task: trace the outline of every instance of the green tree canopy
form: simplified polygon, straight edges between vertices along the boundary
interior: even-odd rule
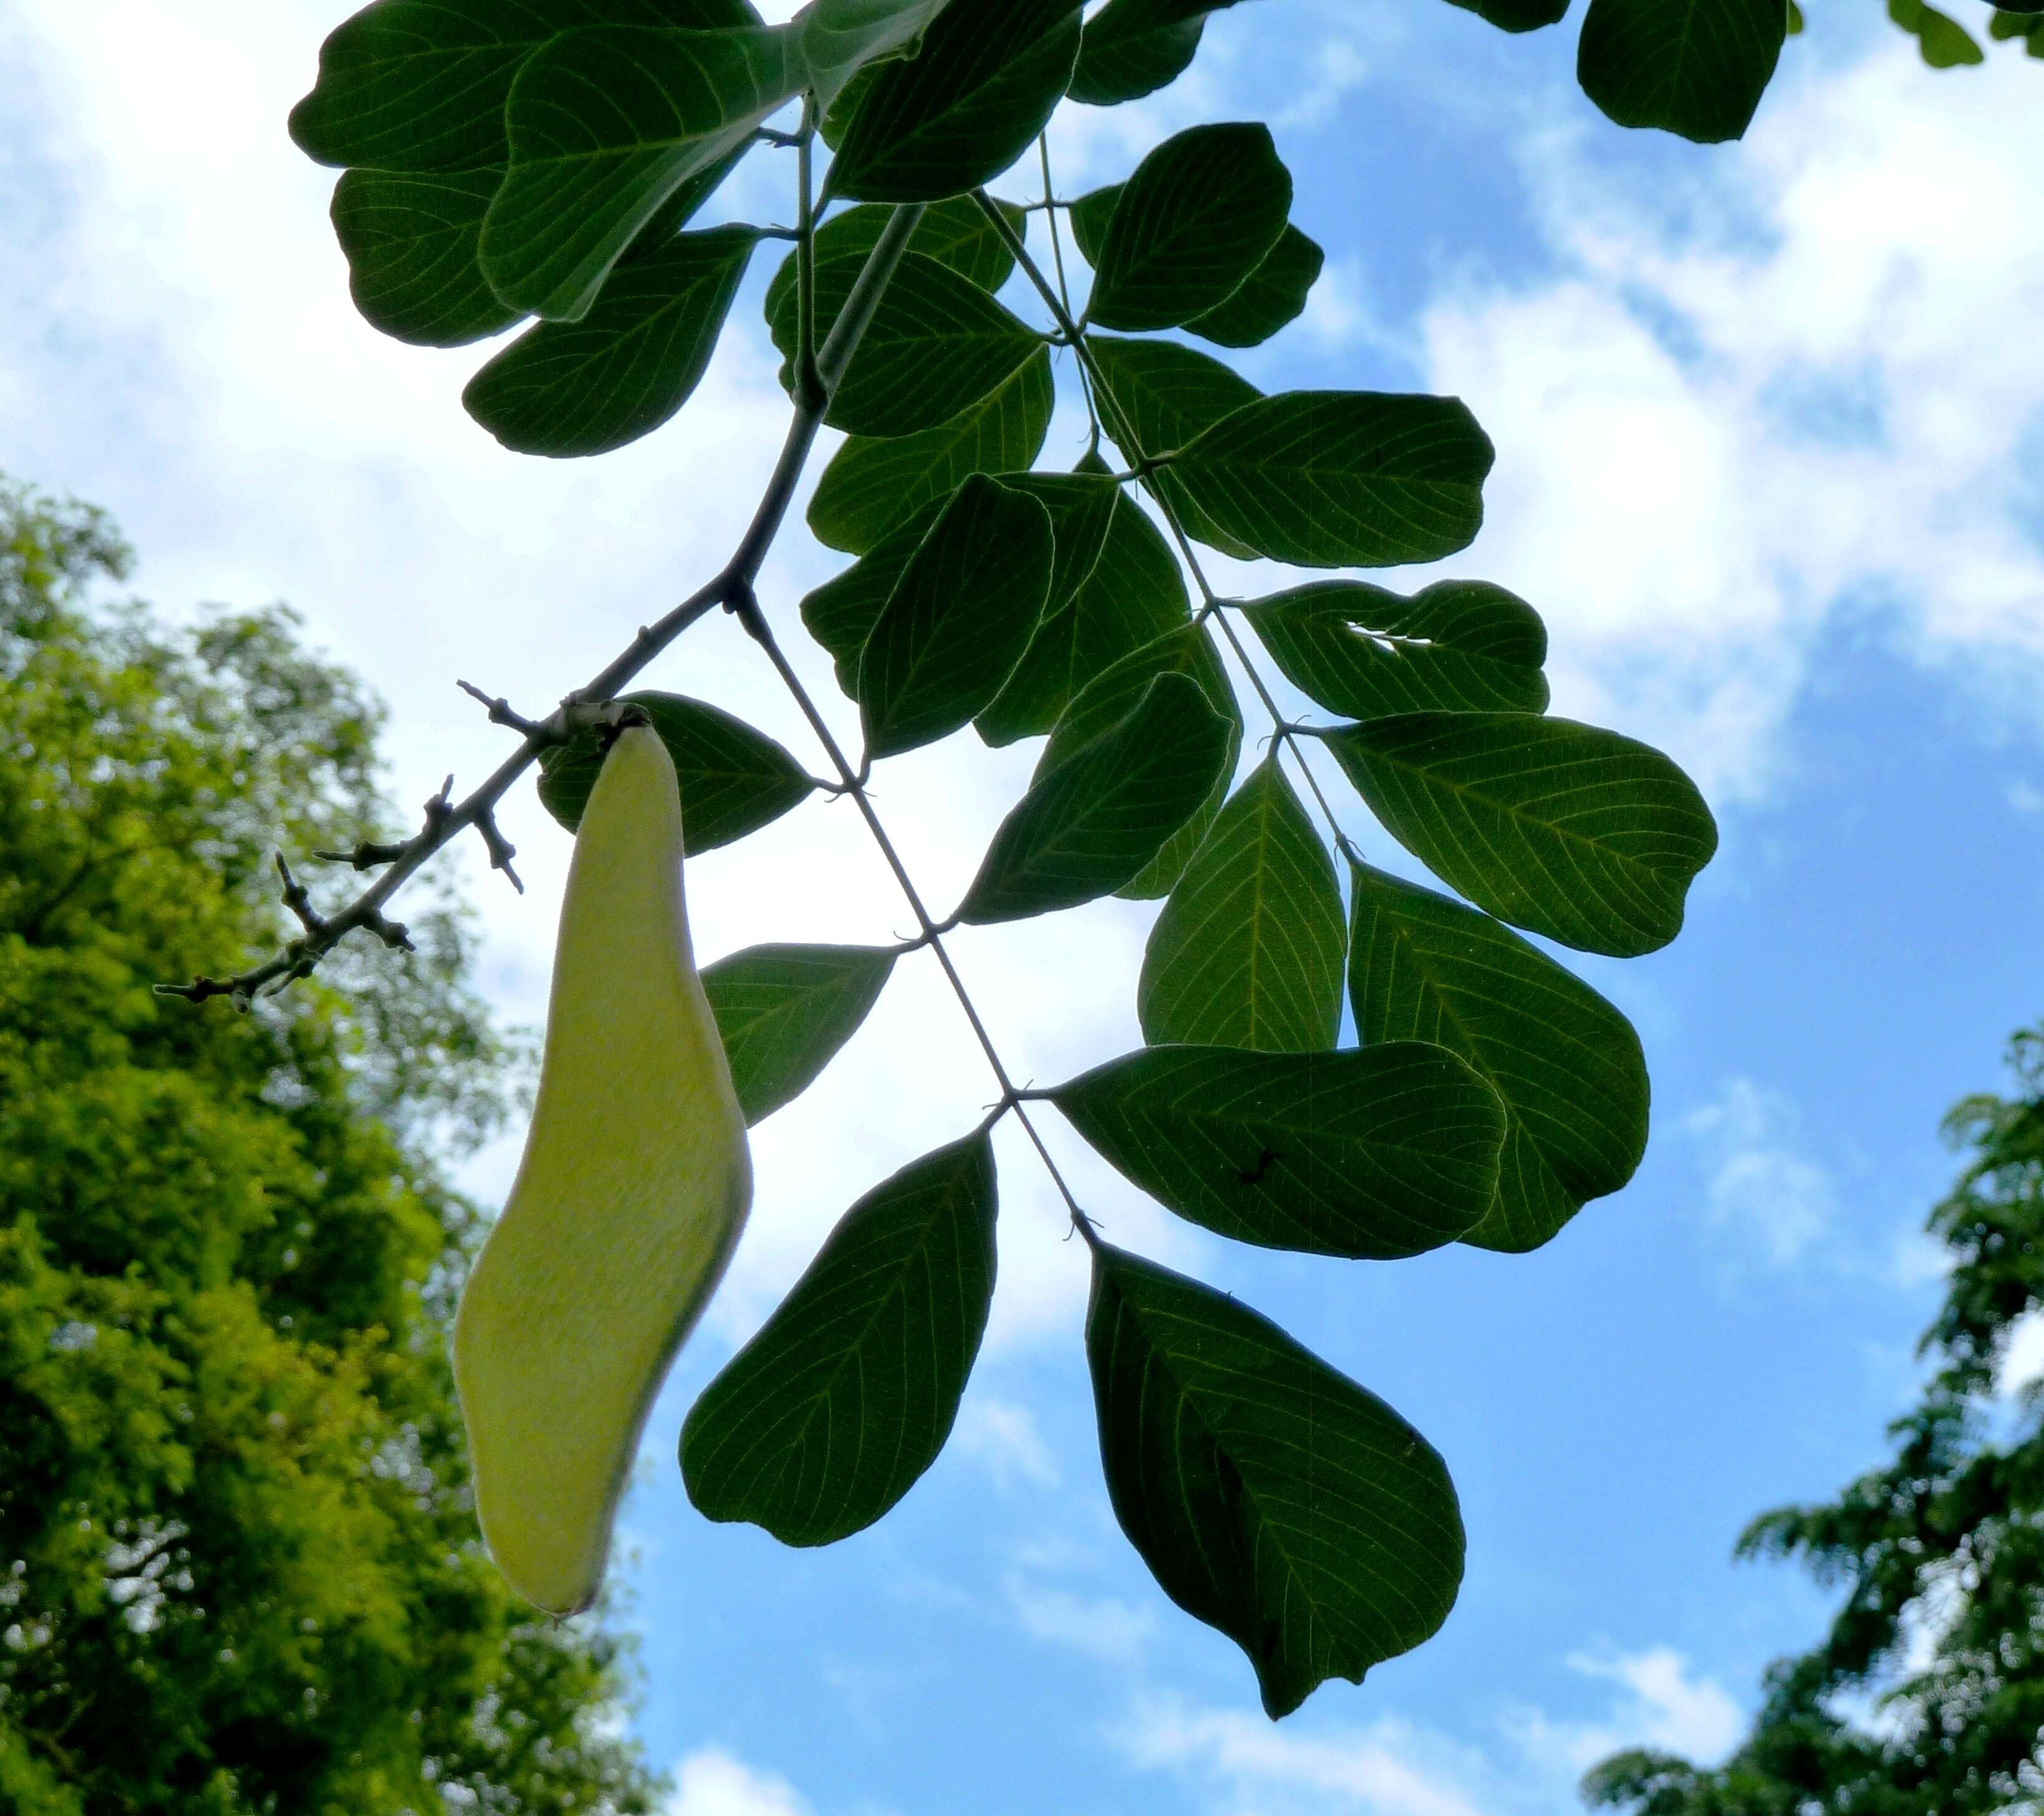
[[[619,1731],[620,1641],[587,1622],[556,1629],[515,1602],[477,1540],[441,1326],[478,1228],[436,1157],[493,1127],[524,1068],[465,986],[463,924],[445,902],[413,921],[414,956],[364,943],[319,980],[240,1014],[152,997],[152,980],[275,943],[283,929],[269,845],[336,848],[378,832],[377,707],[349,675],[305,653],[284,610],[222,618],[172,631],[140,608],[95,609],[87,591],[125,571],[127,552],[102,516],[0,483],[0,1807],[28,1816],[129,1814],[646,1811],[657,1791]]]
[[[1918,1406],[1891,1427],[1894,1457],[1822,1506],[1779,1509],[1758,1519],[1739,1541],[1742,1556],[1795,1556],[1846,1595],[1826,1638],[1809,1652],[1777,1663],[1752,1732],[1726,1764],[1708,1770],[1667,1755],[1631,1752],[1603,1762],[1585,1781],[1589,1803],[1644,1816],[1946,1816],[2044,1810],[2044,1380],[2004,1393],[2001,1368],[2019,1321],[2044,1307],[2044,1030],[2031,1030],[2012,1045],[2019,1095],[1968,1098],[1948,1118],[1949,1132],[1970,1148],[1969,1165],[1928,1225],[1951,1256],[1946,1299],[1921,1345],[1936,1367]]]

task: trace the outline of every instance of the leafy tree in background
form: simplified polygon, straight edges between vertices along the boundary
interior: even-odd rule
[[[1780,1509],[1755,1521],[1739,1541],[1742,1556],[1799,1556],[1822,1582],[1843,1585],[1846,1599],[1821,1645],[1772,1668],[1765,1702],[1750,1736],[1724,1766],[1707,1769],[1663,1754],[1627,1752],[1595,1768],[1584,1787],[1592,1804],[1647,1816],[1954,1816],[2044,1809],[2044,1378],[2010,1398],[1996,1384],[2018,1322],[2044,1309],[2044,1031],[2030,1031],[2013,1043],[2019,1095],[1968,1098],[1947,1119],[1950,1134],[1971,1145],[1970,1164],[1928,1224],[1952,1260],[1944,1302],[1921,1347],[1937,1365],[1917,1407],[1892,1425],[1895,1456],[1823,1506]]]
[[[351,676],[304,653],[287,612],[221,618],[173,633],[138,608],[94,610],[83,594],[128,558],[104,517],[0,483],[0,1807],[21,1816],[117,1816],[117,1813],[644,1811],[655,1790],[617,1729],[619,1642],[599,1629],[540,1623],[509,1595],[476,1541],[441,1325],[478,1230],[433,1155],[496,1125],[522,1057],[493,1034],[465,984],[462,926],[444,904],[414,920],[414,957],[364,946],[323,985],[244,1017],[167,1016],[148,987],[168,954],[191,963],[276,940],[271,843],[341,844],[375,830],[377,709]]]

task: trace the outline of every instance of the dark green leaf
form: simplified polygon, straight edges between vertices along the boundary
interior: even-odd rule
[[[720,960],[701,971],[701,982],[723,1041],[736,1093],[748,1125],[755,1125],[805,1091],[865,1019],[889,979],[897,955],[893,949],[781,944],[751,947]]]
[[[1173,342],[1089,336],[1088,344],[1105,386],[1128,420],[1139,446],[1123,449],[1132,460],[1173,452],[1195,441],[1201,434],[1260,397],[1254,387],[1212,356]],[[1222,528],[1168,468],[1151,474],[1147,482],[1174,512],[1188,534],[1239,559],[1253,559],[1256,552],[1249,544]]]
[[[486,216],[481,252],[483,271],[502,301],[549,319],[574,320],[586,312],[615,260],[688,179],[719,164],[747,142],[754,128],[800,89],[805,75],[793,27],[678,32],[612,26],[563,33],[534,53],[517,73],[506,110],[511,153],[505,180]]]
[[[1170,477],[1218,528],[1262,556],[1306,566],[1380,566],[1439,560],[1467,545],[1482,521],[1481,486],[1494,458],[1491,443],[1458,399],[1361,392],[1297,392],[1245,404],[1193,441],[1170,468]]]
[[[1466,1540],[1456,1496],[1443,1460],[1415,1429],[1381,1399],[1327,1366],[1273,1323],[1231,1298],[1103,1243],[1097,1245],[1085,1336],[1108,1494],[1122,1528],[1174,1602],[1240,1645],[1257,1672],[1265,1711],[1273,1720],[1291,1712],[1328,1678],[1361,1683],[1370,1667],[1418,1645],[1439,1629],[1454,1602],[1462,1575]]]
[[[948,1436],[987,1322],[995,1275],[996,1183],[991,1146],[983,1131],[906,1167],[853,1206],[774,1315],[702,1394],[684,1423],[681,1468],[692,1501],[711,1520],[755,1522],[790,1545],[832,1544],[874,1522],[895,1505],[935,1460]]]
[[[819,110],[827,113],[851,78],[869,63],[909,52],[946,0],[816,0],[806,10],[802,44]]]
[[[848,698],[857,699],[859,664],[866,640],[910,560],[947,499],[928,501],[850,567],[805,596],[799,608],[806,629],[832,657],[839,685]]]
[[[807,512],[810,528],[824,544],[854,554],[863,553],[929,502],[944,498],[972,473],[1002,474],[1028,469],[1043,446],[1055,400],[1048,349],[1042,348],[985,399],[940,425],[913,435],[887,438],[851,437],[841,446],[823,473]]]
[[[555,456],[590,456],[626,444],[658,428],[678,410],[703,375],[759,235],[750,227],[726,227],[678,237],[621,262],[587,315],[578,321],[539,324],[487,364],[465,388],[463,401],[472,416],[507,447],[521,452]]]
[[[1712,143],[1740,138],[1773,73],[1787,29],[1784,0],[1592,0],[1579,42],[1577,75],[1585,93],[1612,119],[1623,126],[1662,128],[1699,143]]]
[[[1394,1259],[1432,1249],[1463,1235],[1487,1214],[1496,1192],[1504,1116],[1496,1095],[1463,1060],[1441,1047],[1412,1041],[1328,1052],[1281,1055],[1199,1046],[1147,1046],[1046,1093],[1087,1141],[1132,1183],[1173,1211],[1221,1234],[1261,1245],[1358,1258]]]
[[[501,305],[482,276],[477,250],[484,214],[504,174],[499,167],[479,171],[413,175],[366,169],[347,170],[336,187],[330,212],[337,238],[349,264],[351,294],[359,313],[379,331],[414,344],[451,348],[498,333],[519,319],[519,312]]]
[[[833,397],[826,419],[832,426],[866,437],[896,437],[936,427],[985,398],[1043,345],[1043,338],[974,282],[932,257],[910,250],[902,256]],[[866,262],[863,251],[818,263],[816,273],[816,336],[820,344],[834,324]],[[798,294],[792,286],[783,291],[769,323],[774,344],[792,361],[799,333]],[[784,364],[782,382],[792,388],[792,367]]]
[[[1452,3],[1477,14],[1492,25],[1508,33],[1519,33],[1549,26],[1565,17],[1570,0],[1450,0]]]
[[[1888,0],[1888,15],[1896,24],[1917,38],[1923,60],[1931,67],[1941,69],[1978,64],[1984,61],[1984,54],[1977,42],[1958,22],[1923,0]]]
[[[1616,956],[1637,956],[1667,944],[1681,929],[1688,885],[1716,850],[1716,826],[1693,783],[1662,752],[1615,733],[1562,719],[1516,714],[1433,712],[1384,718],[1326,733],[1328,744],[1379,820],[1443,879],[1489,913],[1570,945]]]
[[[1336,580],[1304,585],[1251,605],[1245,614],[1285,676],[1324,708],[1347,717],[1368,718],[1422,710],[1544,711],[1549,688],[1542,670],[1547,644],[1543,625],[1531,608],[1503,588],[1474,581],[1438,581],[1408,598],[1371,584]]]
[[[1109,480],[1096,475],[1031,475],[1024,481],[1052,510],[1058,562],[1044,618],[1021,661],[999,694],[975,722],[986,742],[997,746],[1050,731],[1077,692],[1110,664],[1187,620],[1189,607],[1178,566],[1143,510]]]
[[[945,10],[927,31],[916,59],[883,67],[854,115],[832,164],[826,189],[831,195],[878,202],[935,201],[973,190],[1006,169],[1042,129],[1066,89],[1080,44],[1079,0],[973,0]]]
[[[1013,269],[1013,254],[972,197],[957,197],[927,206],[910,237],[908,250],[936,260],[989,292],[999,289]],[[816,235],[815,256],[819,265],[870,252],[894,211],[890,206],[862,204],[842,210],[822,224]],[[797,255],[790,250],[770,282],[763,306],[770,328],[781,319],[797,283]],[[1013,203],[997,204],[1019,233],[1027,217]],[[793,344],[792,336],[782,349],[785,354]]]
[[[1261,764],[1223,809],[1174,890],[1148,940],[1138,994],[1139,1014],[1146,1041],[1275,1052],[1331,1050],[1339,1029],[1345,934],[1341,901],[1333,864],[1273,753]]]
[[[1228,755],[1230,728],[1196,682],[1182,674],[1155,677],[1127,718],[1040,775],[997,830],[958,914],[970,925],[1001,921],[1072,906],[1118,890],[1139,873],[1211,792]]]
[[[646,691],[621,697],[645,708],[674,762],[679,782],[686,850],[693,855],[736,840],[780,817],[811,793],[815,782],[781,745],[718,707],[684,696]],[[566,744],[551,747],[540,757],[540,798],[555,819],[571,832],[576,829],[602,763],[602,751],[594,731],[585,731]]]
[[[1212,791],[1181,828],[1168,840],[1150,864],[1116,893],[1128,898],[1146,899],[1164,895],[1173,887],[1220,808],[1231,785],[1243,733],[1243,718],[1231,685],[1204,630],[1188,623],[1116,660],[1083,687],[1055,725],[1035,772],[1036,779],[1128,715],[1155,676],[1163,674],[1186,674],[1198,683],[1209,705],[1226,720],[1228,729],[1224,756]]]
[[[1627,1019],[1600,995],[1489,915],[1370,868],[1351,864],[1352,932],[1349,990],[1360,1045],[1408,1038],[1435,1042],[1465,1057],[1499,1095],[1507,1117],[1497,1196],[1488,1214],[1462,1240],[1485,1247],[1519,1252],[1544,1244],[1589,1199],[1617,1191],[1632,1176],[1643,1152],[1648,1130],[1649,1082],[1639,1039]]]
[[[1171,82],[1189,66],[1197,50],[1208,14],[1235,3],[1235,0],[1110,0],[1087,21],[1078,62],[1068,92],[1074,100],[1095,105],[1112,105],[1140,98]]]
[[[1223,303],[1237,290],[1272,250],[1285,228],[1292,199],[1293,184],[1266,127],[1259,123],[1224,123],[1191,128],[1152,149],[1123,186],[1100,245],[1089,320],[1108,329],[1139,330],[1174,327]]]
[[[1097,266],[1106,229],[1124,186],[1119,183],[1090,191],[1072,204],[1067,215],[1075,242],[1089,264]]]
[[[561,31],[602,25],[709,29],[757,24],[757,17],[744,0],[376,0],[337,26],[322,45],[317,86],[291,112],[289,130],[302,149],[319,164],[412,171],[470,171],[504,163],[509,156],[503,113],[515,72],[527,56]]]
[[[1324,264],[1324,252],[1319,244],[1297,228],[1288,224],[1272,248],[1244,282],[1220,305],[1186,321],[1188,330],[1217,344],[1239,348],[1262,344],[1300,315]]]
[[[863,648],[858,691],[868,758],[889,756],[943,737],[964,725],[994,697],[1021,656],[1041,617],[1055,554],[1049,514],[1036,500],[977,474],[963,481],[909,559]]]

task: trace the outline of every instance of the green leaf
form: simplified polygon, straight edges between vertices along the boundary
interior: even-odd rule
[[[958,913],[960,920],[978,925],[1071,907],[1114,891],[1136,876],[1211,792],[1228,753],[1230,728],[1190,676],[1164,674],[1153,679],[1127,718],[1038,777],[999,828]]]
[[[1088,264],[1097,267],[1105,233],[1124,186],[1119,183],[1094,190],[1077,199],[1070,207],[1067,217],[1076,243]]]
[[[519,319],[519,312],[501,305],[482,276],[477,249],[485,212],[504,174],[499,167],[478,171],[416,175],[364,169],[345,171],[335,189],[330,214],[349,268],[351,294],[359,313],[378,330],[414,345],[457,346],[498,333]]]
[[[1174,452],[1193,442],[1204,433],[1262,395],[1230,367],[1206,354],[1173,342],[1088,336],[1088,345],[1105,387],[1129,421],[1139,447],[1123,449],[1132,461]],[[1174,512],[1187,533],[1239,559],[1252,559],[1256,552],[1251,544],[1223,529],[1181,483],[1176,473],[1166,467],[1151,473],[1146,482]]]
[[[1224,806],[1176,885],[1147,941],[1137,1006],[1145,1040],[1154,1045],[1175,1043],[1271,1052],[1332,1050],[1339,1033],[1346,929],[1334,866],[1273,752],[1259,765]]]
[[[1784,0],[1592,0],[1578,44],[1577,78],[1586,94],[1614,121],[1624,126],[1661,128],[1701,144],[1735,140],[1742,136],[1773,75],[1787,33]]]
[[[1716,827],[1694,784],[1664,754],[1618,733],[1563,719],[1516,714],[1427,712],[1387,718],[1324,734],[1374,813],[1401,842],[1462,895],[1500,918],[1570,945],[1619,956],[1637,956],[1665,945],[1681,929],[1688,885],[1716,851]]]
[[[1058,560],[1045,615],[1021,661],[997,697],[974,721],[983,740],[995,747],[1051,730],[1078,691],[1111,664],[1189,619],[1189,605],[1178,565],[1143,510],[1108,479],[1096,475],[1033,475],[1005,483],[1028,484],[1052,510]]]
[[[1247,402],[1191,442],[1170,467],[1170,477],[1221,530],[1262,556],[1309,567],[1389,565],[1439,560],[1467,545],[1482,522],[1481,486],[1494,458],[1491,443],[1458,399],[1364,392],[1296,392]]]
[[[1496,1189],[1504,1115],[1496,1095],[1463,1060],[1439,1046],[1407,1041],[1324,1053],[1262,1053],[1209,1046],[1150,1046],[1124,1056],[1046,1093],[1086,1141],[1132,1183],[1175,1213],[1222,1235],[1259,1245],[1355,1258],[1394,1259],[1428,1251],[1462,1237],[1487,1214]]]
[[[865,644],[907,564],[948,499],[926,502],[912,516],[885,536],[853,564],[806,594],[799,608],[806,629],[832,657],[840,687],[849,698],[857,699],[859,665]]]
[[[893,437],[936,427],[986,397],[1044,344],[1042,336],[1015,317],[984,289],[935,259],[910,250],[902,256],[831,402],[826,420],[831,425],[865,436]],[[819,262],[816,273],[818,344],[827,336],[866,264],[864,252]],[[791,363],[799,337],[798,294],[792,287],[783,292],[769,325],[775,345]],[[784,363],[782,381],[792,390],[792,366]]]
[[[926,207],[910,237],[907,251],[934,259],[989,292],[998,290],[1013,270],[1013,253],[971,197],[956,197]],[[889,205],[863,204],[841,210],[817,229],[814,250],[817,265],[870,253],[895,210]],[[797,285],[797,254],[790,250],[771,279],[763,305],[770,329],[790,307]],[[1028,217],[1015,204],[998,202],[1002,214],[1020,233]],[[785,355],[793,345],[792,335],[782,349]]]
[[[1550,25],[1559,21],[1566,13],[1570,0],[1450,0],[1451,3],[1476,13],[1496,27],[1509,33],[1521,33]]]
[[[491,286],[505,302],[549,319],[574,320],[586,314],[617,257],[682,185],[743,146],[757,125],[798,90],[805,75],[793,28],[677,31],[611,26],[563,33],[533,54],[517,72],[506,108],[511,155],[505,183],[487,211],[482,237],[482,266]]]
[[[1389,1405],[1327,1365],[1270,1321],[1231,1298],[1133,1255],[1097,1243],[1085,1337],[1108,1495],[1124,1531],[1174,1602],[1240,1645],[1257,1672],[1265,1712],[1274,1720],[1295,1710],[1321,1683],[1335,1676],[1360,1683],[1371,1666],[1418,1645],[1439,1629],[1458,1595],[1466,1543],[1456,1494],[1439,1453]]]
[[[1550,696],[1543,668],[1546,646],[1545,628],[1534,610],[1503,588],[1475,581],[1438,581],[1408,598],[1366,583],[1339,580],[1309,583],[1251,605],[1245,614],[1285,676],[1328,711],[1365,719],[1420,710],[1543,712]]]
[[[1105,106],[1141,98],[1170,83],[1189,66],[1197,51],[1208,15],[1235,3],[1235,0],[1110,0],[1087,21],[1078,61],[1069,90],[1073,100]]]
[[[621,261],[588,314],[578,322],[544,322],[529,330],[482,368],[463,391],[463,402],[473,417],[506,447],[523,453],[559,456],[594,455],[626,444],[658,428],[682,408],[705,370],[759,236],[755,229],[736,225],[682,235]]]
[[[1220,304],[1185,323],[1189,331],[1220,344],[1239,348],[1262,344],[1302,314],[1308,294],[1323,268],[1325,254],[1319,244],[1293,225],[1287,225],[1274,246],[1247,279]]]
[[[1226,720],[1227,736],[1224,759],[1210,793],[1144,869],[1115,893],[1128,898],[1147,899],[1163,895],[1173,887],[1219,811],[1232,783],[1243,729],[1241,710],[1206,632],[1189,622],[1114,661],[1081,690],[1055,726],[1035,772],[1036,780],[1125,717],[1157,675],[1185,674],[1198,683],[1210,706]]]
[[[748,1125],[756,1125],[805,1091],[863,1022],[891,974],[897,952],[890,948],[778,944],[751,947],[717,961],[701,971],[701,983],[718,1025],[736,1093]]]
[[[1219,306],[1235,293],[1274,248],[1286,224],[1293,187],[1266,127],[1259,123],[1224,123],[1193,128],[1174,136],[1151,152],[1123,186],[1100,245],[1089,320],[1108,329],[1141,330],[1174,327]]]
[[[1038,501],[974,474],[961,483],[907,564],[863,649],[858,691],[868,758],[890,756],[941,737],[965,725],[993,698],[1020,659],[1040,618],[1052,571],[1054,549],[1049,514]]]
[[[1972,37],[1956,21],[1923,0],[1888,0],[1888,15],[1896,24],[1917,38],[1923,60],[1930,67],[1941,69],[1978,64],[1984,61],[1984,53]]]
[[[1619,1190],[1632,1175],[1643,1152],[1648,1132],[1649,1081],[1639,1038],[1627,1019],[1601,995],[1489,916],[1379,871],[1352,863],[1350,995],[1360,1045],[1407,1039],[1434,1041],[1466,1058],[1498,1095],[1507,1117],[1497,1195],[1488,1214],[1462,1239],[1483,1247],[1520,1252],[1546,1242],[1589,1200]]]
[[[1055,399],[1048,349],[1042,348],[981,402],[936,427],[909,436],[886,438],[850,437],[824,469],[807,512],[810,529],[825,545],[862,555],[929,502],[943,498],[972,473],[1002,474],[1028,469],[1042,448]]]
[[[509,155],[503,113],[516,70],[532,52],[564,30],[604,25],[711,29],[757,24],[757,16],[743,0],[376,0],[337,26],[321,46],[318,82],[290,114],[290,136],[307,155],[320,164],[409,171],[471,171],[505,163]]]
[[[674,764],[680,787],[686,847],[691,856],[738,839],[780,817],[808,796],[816,783],[782,746],[736,717],[706,702],[672,694],[644,691],[620,697],[645,709]],[[540,799],[556,820],[570,831],[575,830],[603,761],[603,749],[594,730],[586,730],[567,744],[551,747],[540,755]]]
[[[829,195],[878,202],[936,201],[974,189],[1006,169],[1043,129],[1064,91],[1076,58],[1080,37],[1079,0],[971,0],[942,12],[925,33],[916,58],[884,66],[854,115],[832,164],[825,189]]]
[[[905,52],[912,54],[914,44],[947,0],[816,0],[806,11],[801,44],[820,112],[827,112],[851,78],[866,66]]]
[[[681,1442],[682,1472],[694,1504],[713,1521],[752,1521],[789,1545],[832,1544],[874,1522],[895,1505],[935,1460],[948,1437],[986,1324],[995,1276],[996,1185],[991,1145],[983,1131],[912,1164],[862,1198],[839,1223],[811,1265],[764,1326],[705,1390],[685,1421]]]

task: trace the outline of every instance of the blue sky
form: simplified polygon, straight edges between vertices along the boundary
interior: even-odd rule
[[[1663,743],[1704,783],[1725,833],[1678,943],[1647,960],[1582,967],[1639,1025],[1655,1078],[1654,1143],[1638,1179],[1531,1258],[1455,1250],[1381,1268],[1254,1252],[1172,1224],[1058,1132],[1083,1195],[1120,1239],[1243,1295],[1400,1407],[1447,1456],[1471,1533],[1462,1600],[1438,1640],[1272,1728],[1232,1648],[1166,1604],[1116,1530],[1100,1486],[1078,1334],[1085,1272],[1026,1154],[1003,1134],[1001,1284],[993,1324],[951,1450],[881,1527],[824,1553],[794,1553],[689,1510],[671,1460],[681,1414],[859,1191],[978,1118],[979,1066],[928,963],[904,964],[873,1019],[812,1094],[759,1132],[757,1206],[732,1275],[660,1402],[625,1521],[627,1617],[644,1634],[644,1737],[678,1778],[677,1816],[919,1816],[957,1809],[1193,1816],[1502,1816],[1569,1810],[1581,1768],[1615,1745],[1727,1745],[1766,1660],[1815,1633],[1824,1599],[1792,1572],[1727,1562],[1736,1530],[1763,1506],[1825,1493],[1873,1459],[1916,1376],[1911,1348],[1938,1291],[1917,1225],[1951,1168],[1935,1125],[1955,1096],[1995,1083],[2003,1037],[2036,1010],[2044,916],[2044,341],[2027,329],[2044,290],[2044,172],[2031,146],[2044,71],[2015,57],[1935,77],[1865,3],[1817,10],[1743,145],[1707,151],[1612,128],[1573,89],[1573,26],[1516,40],[1432,0],[1367,12],[1335,0],[1268,0],[1221,16],[1192,75],[1153,104],[1057,121],[1060,187],[1113,180],[1162,134],[1201,119],[1270,117],[1329,267],[1306,317],[1245,364],[1261,384],[1423,387],[1464,395],[1500,446],[1487,529],[1451,570],[1510,584],[1548,617],[1558,709]],[[142,548],[138,589],[169,607],[287,598],[390,698],[400,798],[482,771],[502,746],[451,685],[459,675],[529,703],[557,695],[721,558],[778,444],[785,412],[751,288],[702,391],[667,431],[597,463],[521,461],[468,423],[457,396],[482,350],[436,356],[381,340],[353,316],[323,214],[329,178],[292,152],[282,127],[339,4],[223,0],[194,16],[140,0],[12,0],[0,13],[0,62],[14,77],[0,133],[0,467],[110,506]],[[960,936],[959,959],[1016,1070],[1047,1081],[1133,1043],[1132,983],[1151,909],[1107,902],[1039,924]],[[689,871],[704,956],[772,937],[888,938],[907,920],[848,813],[816,803]],[[887,766],[880,805],[935,898],[955,891],[1033,759],[958,742]],[[532,893],[514,899],[466,852],[457,866],[486,914],[485,983],[509,1018],[539,1021],[567,841],[526,794],[507,818]],[[721,624],[680,645],[655,681],[727,702],[804,751],[800,725]],[[779,620],[836,560],[795,534],[776,553],[763,595]],[[763,156],[720,203],[734,216],[782,217],[785,173]],[[515,1140],[471,1164],[477,1191],[501,1193]],[[1067,417],[1047,458],[1077,454]]]

